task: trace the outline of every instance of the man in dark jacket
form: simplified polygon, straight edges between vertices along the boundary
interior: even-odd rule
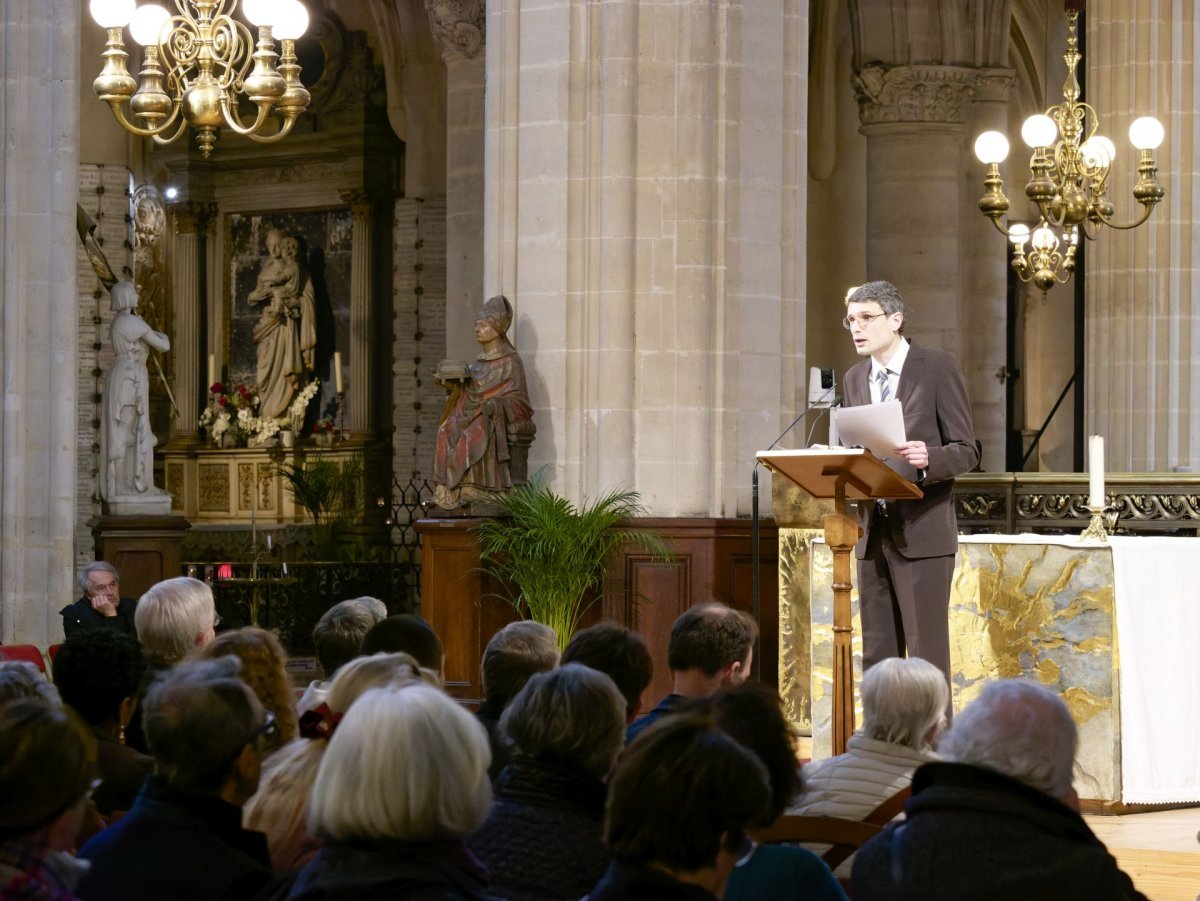
[[[1131,899],[1143,897],[1078,813],[1078,800],[1071,783],[1077,740],[1076,727],[1063,700],[1037,684],[1007,680],[988,684],[981,695],[959,715],[937,749],[948,762],[927,764],[916,771],[904,821],[892,824],[858,851],[852,870],[855,899],[973,899]]]
[[[262,760],[261,739],[274,728],[274,720],[237,675],[240,664],[234,657],[178,665],[152,686],[145,699],[144,731],[157,765],[128,814],[88,842],[78,856],[91,862],[91,870],[79,886],[78,895],[91,900],[251,898],[271,877],[266,837],[241,828],[241,807],[257,790]]]
[[[63,619],[64,632],[67,638],[84,630],[99,628],[107,628],[135,637],[134,614],[136,603],[132,598],[119,597],[119,574],[111,564],[103,561],[95,561],[84,568],[77,579],[83,595],[79,600],[63,608],[60,612]]]

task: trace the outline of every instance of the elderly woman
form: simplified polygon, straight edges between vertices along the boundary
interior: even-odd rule
[[[254,692],[264,708],[275,715],[277,727],[276,732],[265,741],[264,748],[269,755],[297,737],[298,721],[293,705],[294,699],[292,684],[286,668],[287,654],[282,645],[273,633],[259,627],[246,627],[224,633],[193,653],[198,657],[210,659],[231,655],[241,659],[240,677]]]
[[[445,899],[486,899],[485,872],[466,850],[462,839],[479,826],[490,808],[492,797],[487,771],[489,755],[486,733],[470,713],[437,688],[419,682],[405,686],[372,689],[361,696],[341,720],[321,762],[308,806],[309,831],[326,842],[319,853],[299,874],[287,897],[298,899],[432,898]]]
[[[69,899],[85,868],[67,853],[74,847],[84,821],[95,774],[95,744],[85,724],[71,711],[39,699],[19,699],[0,706],[0,841],[0,898]]]
[[[153,671],[166,669],[182,661],[193,648],[205,645],[215,637],[215,628],[219,621],[210,587],[202,581],[188,577],[177,577],[159,582],[146,591],[139,600],[134,616],[137,635],[147,662]]]
[[[910,786],[915,768],[937,758],[932,747],[944,727],[949,691],[944,674],[934,665],[920,658],[888,658],[871,667],[862,678],[863,729],[850,737],[846,753],[806,765],[802,771],[804,790],[789,807],[788,814],[823,815],[854,820],[864,819],[886,801]],[[852,858],[838,868],[837,875],[849,875]]]
[[[396,653],[357,658],[343,665],[331,683],[326,701],[315,709],[302,715],[300,721],[301,738],[283,747],[265,763],[258,791],[244,807],[244,826],[266,834],[273,868],[279,871],[296,870],[308,862],[320,847],[320,842],[308,834],[305,819],[308,797],[327,746],[343,716],[357,698],[369,689],[423,680],[438,686],[437,674],[421,669],[413,658],[406,654]]]
[[[94,796],[98,811],[105,816],[129,809],[154,765],[152,758],[125,744],[125,729],[133,715],[146,666],[137,643],[132,636],[104,629],[81,631],[64,642],[54,661],[53,674],[63,702],[72,708],[87,722],[97,743],[99,776],[102,781]]]
[[[579,664],[568,664],[560,668],[532,676],[505,710],[499,728],[513,744],[513,758],[495,785],[496,803],[486,822],[470,839],[471,848],[484,861],[492,877],[491,891],[502,897],[579,898],[586,894],[604,874],[609,861],[602,839],[606,787],[604,782],[623,743],[626,702],[609,676]]]

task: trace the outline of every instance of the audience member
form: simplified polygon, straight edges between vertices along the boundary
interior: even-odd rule
[[[631,723],[626,734],[627,743],[631,742],[648,726],[674,710],[683,699],[706,697],[725,686],[741,684],[750,676],[754,644],[758,633],[757,626],[748,615],[718,603],[692,606],[676,620],[671,629],[668,650],[668,665],[674,681],[674,689],[653,710]]]
[[[241,661],[239,676],[253,691],[264,708],[274,716],[276,726],[271,735],[263,738],[262,745],[269,755],[297,737],[298,721],[293,705],[294,696],[291,681],[286,668],[288,655],[274,634],[262,628],[251,626],[223,633],[194,653],[197,657],[211,659],[233,654]]]
[[[765,767],[771,792],[771,802],[762,817],[750,824],[749,836],[757,841],[760,832],[775,823],[801,785],[792,744],[793,734],[784,715],[777,690],[767,685],[756,682],[728,688],[708,698],[688,703],[681,710],[707,714],[719,729],[755,755]],[[778,845],[759,846],[752,856],[733,870],[723,896],[726,901],[766,898],[782,899],[793,898],[817,901],[844,901],[845,893],[824,862],[812,852],[801,848]]]
[[[614,862],[588,897],[590,901],[637,901],[641,899],[692,901],[720,898],[733,867],[755,849],[746,830],[765,816],[770,803],[769,778],[760,760],[715,727],[705,715],[679,713],[646,730],[621,756],[610,786],[605,819],[605,842]]]
[[[916,771],[904,821],[892,824],[860,849],[852,871],[856,899],[921,898],[925,899],[1100,898],[1143,898],[1080,816],[1072,780],[1078,733],[1065,702],[1048,689],[1031,682],[1006,680],[987,684],[978,698],[960,713],[938,746],[946,762],[927,763]]]
[[[887,658],[872,666],[863,676],[861,693],[864,718],[863,727],[848,739],[846,753],[805,765],[802,775],[805,790],[791,804],[787,813],[863,820],[883,809],[881,824],[900,812],[903,800],[896,796],[909,788],[915,768],[938,758],[932,747],[945,726],[945,714],[949,701],[949,691],[944,675],[936,666],[920,658]],[[849,879],[853,856],[838,866],[837,876]],[[829,846],[813,846],[820,854]]]
[[[416,659],[422,667],[437,673],[442,677],[444,673],[445,654],[442,642],[428,622],[415,614],[400,614],[383,619],[370,629],[364,638],[359,652],[365,656],[381,653],[406,653]]]
[[[265,837],[241,828],[241,807],[257,788],[262,760],[262,739],[274,730],[274,719],[237,675],[239,660],[231,657],[182,663],[153,682],[144,701],[144,729],[156,765],[129,813],[88,842],[79,853],[93,865],[80,885],[80,896],[92,901],[178,898],[250,898],[271,876]]]
[[[510,760],[509,748],[498,734],[497,729],[501,714],[509,703],[523,687],[532,675],[551,669],[558,664],[559,653],[555,631],[547,626],[528,619],[509,624],[494,635],[487,645],[481,661],[481,679],[485,698],[475,715],[487,730],[492,757],[489,773],[493,783]]]
[[[301,899],[422,898],[485,899],[485,872],[461,841],[483,821],[493,800],[487,770],[489,752],[485,732],[472,715],[439,689],[419,682],[402,687],[374,688],[357,699],[340,722],[321,761],[308,808],[309,831],[325,841],[317,856],[300,872],[288,897]]]
[[[631,724],[642,709],[644,695],[653,677],[653,661],[644,640],[633,631],[613,622],[604,622],[575,633],[562,655],[561,663],[579,663],[606,674],[613,680],[626,702],[626,721]]]
[[[77,578],[83,597],[59,611],[63,621],[64,633],[67,638],[84,631],[95,629],[108,629],[132,636],[135,632],[134,616],[136,604],[132,598],[121,597],[119,593],[119,576],[116,569],[106,561],[96,561],[86,565]]]
[[[302,713],[318,706],[325,701],[330,684],[336,673],[344,664],[359,656],[363,638],[373,626],[387,617],[386,605],[370,596],[340,602],[331,607],[321,616],[312,632],[313,643],[325,679],[312,681],[296,707],[297,711]]]
[[[432,671],[420,669],[416,661],[407,654],[379,654],[353,660],[339,669],[323,704],[300,717],[301,738],[283,747],[265,762],[258,791],[245,805],[243,819],[245,827],[266,834],[273,867],[278,871],[297,870],[309,861],[321,844],[307,832],[305,813],[309,795],[325,750],[342,717],[356,699],[367,690],[387,685],[401,685],[421,679],[436,687],[441,683]]]
[[[533,675],[504,711],[499,728],[512,741],[514,757],[495,785],[496,802],[485,822],[469,842],[489,870],[492,893],[507,899],[574,899],[584,896],[605,873],[609,860],[602,837],[606,778],[623,743],[626,703],[609,676],[579,664],[567,664],[557,669]]]
[[[69,855],[82,826],[95,773],[95,744],[85,724],[70,710],[38,699],[24,698],[0,706],[0,842],[0,899],[69,899],[86,866]]]
[[[153,769],[153,759],[125,744],[125,728],[133,715],[146,666],[137,641],[130,635],[102,629],[80,631],[65,642],[54,659],[53,676],[64,702],[75,710],[88,725],[97,744],[97,761],[100,783],[94,794],[94,800],[100,813],[106,816],[129,809],[147,777]]]
[[[22,660],[8,660],[0,658],[0,705],[13,701],[25,699],[38,699],[55,706],[61,703],[58,691],[37,666],[30,662]]]
[[[178,664],[193,648],[205,645],[215,637],[215,628],[219,621],[210,587],[202,581],[188,577],[177,577],[159,582],[150,588],[139,600],[134,615],[137,636],[148,664],[156,672]]]

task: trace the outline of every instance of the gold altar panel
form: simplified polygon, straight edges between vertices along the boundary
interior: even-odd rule
[[[1104,801],[1120,799],[1119,709],[1112,558],[1109,547],[1069,547],[1042,543],[962,542],[959,549],[949,609],[954,707],[958,710],[975,698],[987,680],[1016,677],[1035,680],[1063,696],[1080,730],[1075,783],[1081,798]],[[790,714],[804,706],[802,656],[785,656],[784,625],[804,616],[805,582],[811,594],[811,716],[814,759],[831,754],[832,626],[832,554],[827,546],[804,535],[805,530],[781,529],[780,596],[781,648],[781,690]],[[861,706],[858,702],[861,664],[861,633],[856,590],[851,599],[854,634],[853,654],[857,724],[861,724]],[[804,572],[801,545],[808,546],[809,572]],[[792,649],[798,633],[792,624]]]
[[[779,679],[780,693],[789,722],[803,734],[811,734],[812,725],[811,688],[812,659],[811,654],[810,588],[808,576],[810,565],[810,541],[822,531],[813,529],[781,529],[779,535]]]

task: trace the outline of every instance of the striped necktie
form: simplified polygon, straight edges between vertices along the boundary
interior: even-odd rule
[[[876,378],[879,385],[879,398],[881,403],[890,400],[891,393],[888,370],[882,369],[877,372]]]

